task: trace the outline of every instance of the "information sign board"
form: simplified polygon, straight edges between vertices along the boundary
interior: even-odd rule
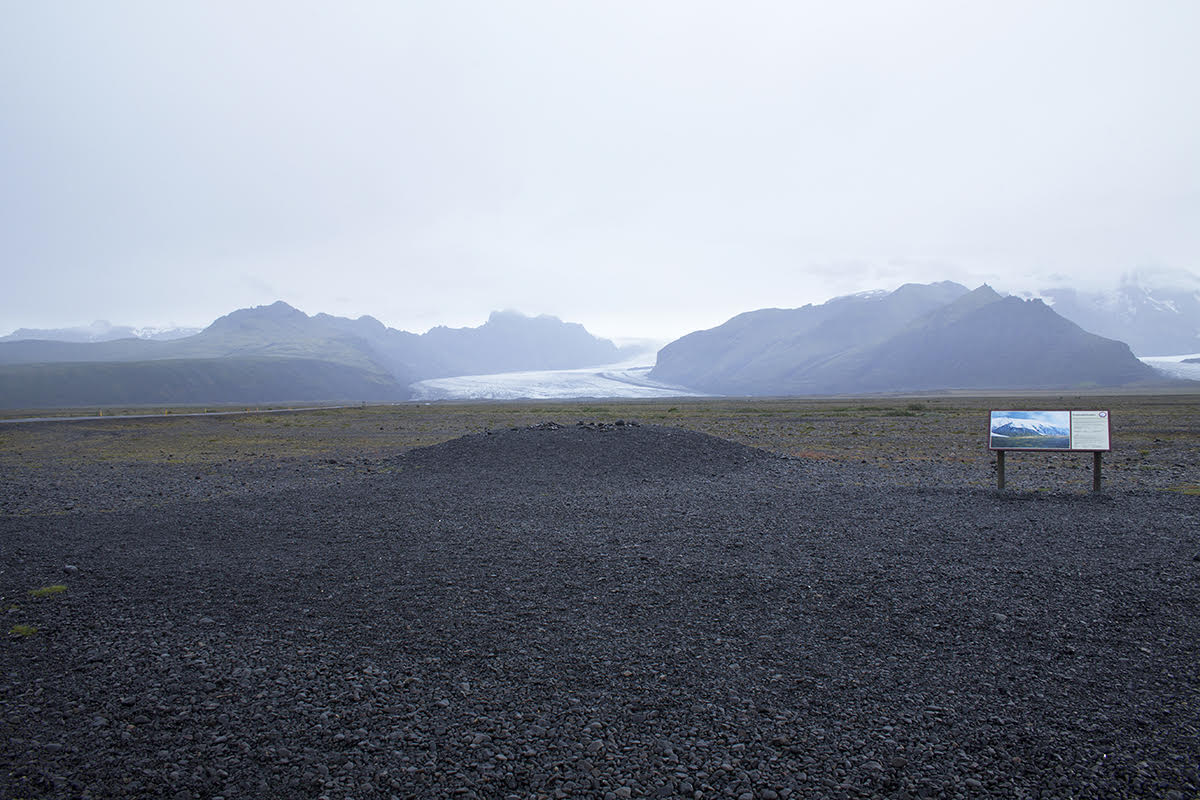
[[[1110,434],[1109,413],[1105,410],[1052,410],[1038,411],[994,410],[990,412],[989,437],[989,449],[997,450],[1110,451]]]
[[[1110,436],[1109,415],[1107,411],[1101,410],[1091,411],[1071,411],[1071,450],[1110,451]]]

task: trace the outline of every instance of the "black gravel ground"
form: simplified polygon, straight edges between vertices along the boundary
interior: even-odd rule
[[[0,651],[0,797],[340,798],[421,797],[1010,797],[1197,797],[1200,793],[1200,497],[1161,491],[1052,494],[962,488],[951,464],[914,489],[874,466],[790,460],[678,429],[626,425],[535,428],[476,435],[347,470],[325,460],[243,471],[215,498],[156,495],[154,466],[112,480],[139,502],[0,516],[0,587],[7,626],[36,626],[33,635],[9,634]],[[36,598],[29,590],[64,583],[67,591]]]

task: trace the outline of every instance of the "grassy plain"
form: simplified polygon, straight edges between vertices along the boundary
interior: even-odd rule
[[[200,409],[157,409],[143,418],[122,418],[109,409],[105,418],[66,422],[0,424],[0,471],[54,473],[85,465],[171,464],[201,466],[281,460],[338,459],[377,459],[473,433],[552,421],[558,423],[631,421],[687,428],[791,457],[872,464],[901,475],[905,469],[928,465],[956,465],[967,471],[967,485],[987,486],[993,482],[994,454],[987,449],[989,409],[1102,408],[1112,410],[1112,452],[1105,456],[1105,477],[1120,486],[1200,491],[1200,393],[1169,394],[1064,395],[986,397],[964,396],[861,398],[704,399],[405,404],[226,415],[185,416]],[[1068,483],[1090,484],[1090,454],[1030,453],[1008,458],[1009,486],[1020,488],[1022,471],[1037,476],[1036,488],[1063,488],[1047,470],[1078,470]]]

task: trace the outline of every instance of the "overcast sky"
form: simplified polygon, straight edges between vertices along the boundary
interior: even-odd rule
[[[369,314],[404,330],[480,324],[494,308],[554,314],[603,335],[671,338],[753,308],[797,306],[856,291],[945,278],[1014,292],[1067,283],[1109,285],[1131,270],[1200,272],[1200,2],[1137,2],[862,2],[495,2],[28,2],[0,0],[0,330],[88,323],[203,325],[233,309],[282,299],[310,313]]]

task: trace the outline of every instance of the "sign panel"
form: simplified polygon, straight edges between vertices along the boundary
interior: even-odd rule
[[[1110,450],[1110,438],[1109,415],[1107,411],[1101,410],[1093,411],[1071,411],[1071,450],[1082,450],[1105,451]]]
[[[1103,410],[1072,411],[1064,410],[1030,411],[994,410],[990,412],[989,437],[989,448],[995,450],[1061,450],[1110,451],[1109,414]]]

